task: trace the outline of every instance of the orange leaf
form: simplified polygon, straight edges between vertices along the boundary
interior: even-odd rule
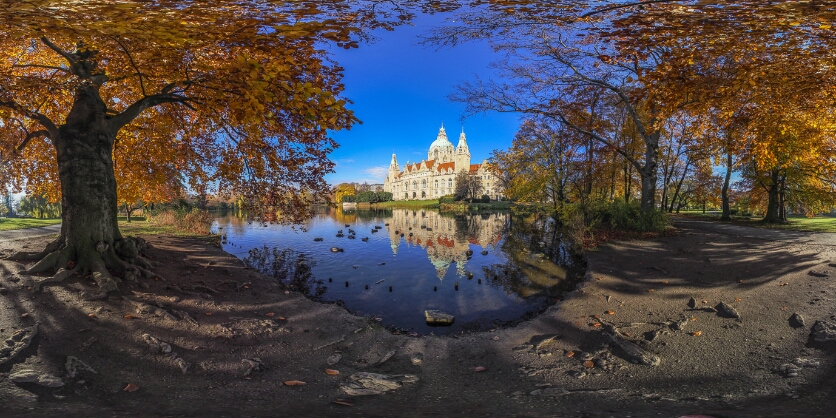
[[[301,381],[297,380],[291,380],[283,382],[285,386],[301,386],[306,385],[306,382]]]
[[[738,298],[733,299],[735,300],[733,301],[738,302],[742,299],[738,297]]]
[[[570,352],[566,353],[566,357],[568,358],[572,358],[575,354],[575,352],[573,351],[568,351]]]
[[[662,283],[663,284],[667,285],[668,283],[669,285],[669,281],[667,280],[663,280]]]
[[[472,369],[475,372],[481,372],[487,370],[486,367],[482,366],[477,366]]]
[[[595,323],[591,326],[598,328],[596,327],[601,327],[601,324],[599,323]]]
[[[655,289],[649,289],[646,291],[650,293],[651,292],[655,292]]]
[[[287,319],[284,317],[280,317],[282,316],[278,317],[278,320],[283,321]]]
[[[702,335],[702,332],[700,331],[696,331],[691,333],[692,336],[698,336]]]
[[[272,312],[269,312],[264,315],[268,317],[272,317],[276,314]]]
[[[606,311],[605,313],[609,315],[613,315],[614,313],[614,311],[610,310]]]
[[[345,399],[334,399],[336,400],[332,400],[332,403],[345,406],[352,406],[354,405],[352,401]]]
[[[92,313],[91,313],[87,315],[89,316],[87,317],[92,318],[96,318],[96,315]]]
[[[691,321],[695,321],[698,319],[696,317],[692,317],[691,320]]]
[[[213,314],[210,312],[205,312],[204,315],[206,316],[210,316]]]
[[[593,318],[595,319],[599,319],[601,318],[597,315],[593,315]]]
[[[131,319],[135,318],[134,315],[130,314],[124,315],[123,319]]]
[[[592,368],[594,367],[594,363],[590,360],[588,360],[584,362],[584,366],[587,368]]]
[[[128,383],[126,387],[123,390],[123,391],[128,392],[133,392],[139,389],[139,386],[136,385],[132,383]]]
[[[341,373],[337,370],[331,369],[325,369],[325,373],[329,375],[338,375]]]
[[[783,306],[781,309],[782,311],[786,311],[788,309],[787,306]]]

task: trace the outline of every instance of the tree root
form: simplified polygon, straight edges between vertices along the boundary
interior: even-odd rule
[[[153,272],[154,264],[138,253],[148,245],[140,238],[127,237],[118,240],[112,245],[102,242],[97,243],[93,248],[88,247],[84,249],[66,245],[63,236],[51,243],[41,253],[18,253],[11,256],[9,260],[22,260],[34,257],[41,259],[21,273],[29,275],[55,270],[54,276],[38,281],[32,289],[38,293],[45,284],[58,283],[75,274],[83,275],[88,273],[98,286],[98,291],[92,294],[85,294],[84,298],[89,300],[105,298],[107,293],[117,289],[122,277],[125,281],[134,281],[140,276],[150,279],[166,280],[159,275]],[[115,276],[110,272],[117,272]]]

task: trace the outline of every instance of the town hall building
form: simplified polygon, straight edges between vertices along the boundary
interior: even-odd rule
[[[471,155],[469,151],[464,131],[459,136],[458,144],[454,147],[447,137],[445,130],[442,124],[435,141],[430,146],[426,160],[415,163],[407,163],[402,171],[397,162],[396,156],[393,152],[387,176],[384,182],[384,191],[392,193],[394,200],[415,200],[436,199],[443,196],[454,194],[456,184],[456,177],[460,172],[465,172],[479,179],[482,185],[482,191],[479,195],[488,195],[493,201],[501,198],[502,190],[497,177],[490,169],[486,160],[479,164],[471,164]]]

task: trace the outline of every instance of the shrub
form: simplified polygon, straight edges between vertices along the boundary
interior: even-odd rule
[[[342,198],[341,202],[344,202],[351,203],[356,201],[356,196],[354,195],[343,195]]]
[[[377,197],[377,201],[380,202],[385,202],[392,201],[393,199],[393,194],[389,192],[378,192],[376,193]]]
[[[456,202],[457,201],[456,196],[451,194],[452,195],[446,195],[439,198],[439,203],[442,204],[452,204]]]
[[[489,196],[485,194],[484,193],[481,197],[481,202],[484,203],[490,203],[491,200]]]
[[[162,225],[172,226],[178,229],[192,233],[206,235],[210,234],[211,225],[214,221],[214,216],[206,210],[194,208],[189,211],[180,211],[172,209],[165,209],[154,215],[150,216],[149,220],[155,224]]]

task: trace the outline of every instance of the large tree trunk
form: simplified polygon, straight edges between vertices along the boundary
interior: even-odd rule
[[[151,265],[138,256],[142,241],[122,238],[117,224],[118,206],[112,156],[113,146],[116,133],[108,121],[105,105],[95,86],[83,86],[78,89],[73,106],[66,119],[66,123],[58,128],[58,136],[52,139],[56,150],[62,194],[62,228],[59,238],[48,246],[45,251],[34,256],[42,259],[25,272],[29,274],[56,270],[55,275],[38,283],[34,289],[39,290],[44,283],[61,281],[74,273],[82,274],[89,272],[100,288],[99,296],[116,289],[118,279],[111,275],[110,270],[129,279],[142,272],[146,277],[154,275],[147,270]],[[24,254],[17,259],[24,259],[28,255]]]
[[[657,153],[658,147],[659,133],[655,133],[645,140],[646,145],[645,152],[645,163],[641,172],[642,187],[641,194],[641,211],[648,212],[655,210],[655,196],[657,183],[658,159]]]
[[[725,174],[724,182],[722,188],[721,192],[722,206],[722,211],[721,220],[730,220],[730,212],[729,193],[728,195],[731,173],[732,173],[733,161],[731,152],[727,152],[727,162],[726,166],[727,170]]]
[[[771,223],[776,223],[780,221],[779,214],[779,177],[778,170],[772,170],[770,178],[771,178],[771,183],[768,190],[768,194],[767,213],[763,220],[764,222]]]

